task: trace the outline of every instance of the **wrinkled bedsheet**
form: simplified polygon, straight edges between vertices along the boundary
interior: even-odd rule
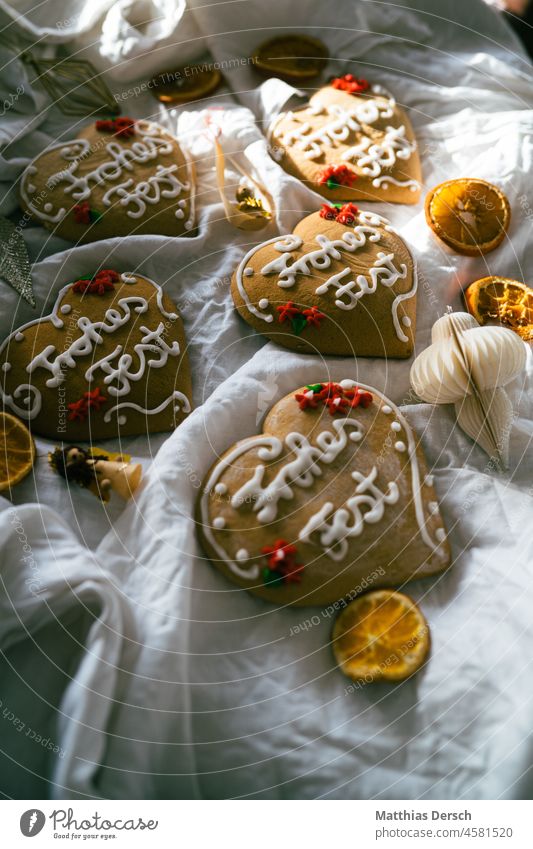
[[[530,531],[532,509],[533,362],[509,388],[515,410],[509,472],[495,473],[485,454],[454,426],[453,410],[413,403],[408,381],[410,361],[302,357],[265,342],[236,316],[228,289],[232,270],[255,238],[228,225],[216,190],[211,130],[222,126],[224,148],[251,165],[272,191],[278,212],[260,240],[289,231],[302,216],[319,208],[321,198],[284,173],[270,157],[263,132],[272,115],[300,94],[279,80],[261,81],[246,60],[258,42],[281,29],[308,32],[325,40],[331,52],[329,74],[353,68],[392,91],[416,127],[425,186],[466,174],[497,182],[510,199],[514,215],[508,237],[498,250],[480,259],[455,256],[432,238],[420,207],[371,206],[390,219],[412,248],[420,267],[416,350],[428,346],[431,326],[448,305],[461,310],[461,287],[484,275],[499,274],[531,281],[533,84],[530,64],[504,22],[480,0],[388,3],[341,0],[336,4],[270,2],[266,27],[265,5],[255,0],[235,3],[155,2],[162,15],[158,25],[136,30],[128,3],[46,3],[46,15],[24,0],[10,6],[0,1],[1,26],[18,27],[96,62],[129,115],[155,118],[177,132],[197,162],[200,227],[195,238],[131,237],[74,248],[33,224],[23,231],[34,265],[34,286],[39,314],[47,315],[61,286],[100,263],[145,274],[165,287],[182,312],[189,344],[196,409],[174,434],[125,440],[120,447],[142,461],[146,480],[130,504],[101,506],[88,492],[67,488],[45,462],[51,443],[39,438],[36,470],[14,491],[14,504],[0,498],[1,790],[17,797],[204,798],[531,798],[533,544]],[[210,566],[196,543],[194,508],[202,477],[217,455],[237,439],[259,432],[263,415],[277,399],[304,382],[350,377],[375,386],[399,404],[422,438],[451,542],[455,564],[445,575],[408,586],[430,622],[432,637],[431,661],[415,678],[397,686],[352,687],[335,666],[330,645],[332,610],[275,608],[237,590]],[[24,80],[24,93],[1,119],[1,213],[17,220],[16,182],[28,161],[53,139],[73,136],[77,127],[52,108],[5,47],[0,47],[2,99]],[[169,58],[175,44],[184,62],[208,56],[222,67],[228,85],[199,105],[164,111],[141,84]],[[0,287],[0,338],[36,314],[6,284]]]

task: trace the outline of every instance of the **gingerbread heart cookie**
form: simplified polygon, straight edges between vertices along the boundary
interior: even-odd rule
[[[351,356],[409,357],[413,350],[416,316],[417,275],[415,263],[406,245],[384,218],[373,213],[359,211],[355,205],[349,203],[338,207],[325,205],[320,212],[309,215],[299,223],[292,234],[273,238],[248,251],[232,278],[232,295],[240,315],[255,329],[285,347],[303,352]]]
[[[192,166],[177,140],[160,126],[149,121],[118,118],[113,120],[97,121],[84,129],[78,138],[52,145],[39,156],[26,168],[21,181],[21,197],[23,206],[31,216],[63,238],[76,242],[89,242],[116,236],[147,234],[181,236],[194,228],[194,178]]]
[[[369,200],[411,204],[419,202],[421,188],[421,171],[416,142],[409,120],[390,95],[379,86],[370,86],[366,80],[357,80],[351,75],[347,75],[318,90],[304,107],[277,115],[269,130],[269,140],[275,156],[286,171],[329,200]]]
[[[370,588],[401,586],[406,581],[438,573],[449,566],[450,554],[430,475],[416,437],[400,410],[373,388],[347,379],[339,383],[319,383],[302,387],[279,401],[267,415],[262,433],[233,445],[214,465],[204,481],[198,504],[198,525],[201,541],[212,562],[232,581],[264,599],[280,604],[319,605],[331,603]]]
[[[191,383],[182,322],[174,306],[158,284],[142,276],[106,269],[67,285],[60,291],[51,315],[27,323],[11,334],[0,347],[0,395],[4,406],[28,423],[33,433],[70,442],[172,430],[191,409]]]

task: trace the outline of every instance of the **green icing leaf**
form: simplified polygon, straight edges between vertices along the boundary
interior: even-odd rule
[[[4,279],[14,290],[32,306],[35,307],[35,300],[33,294],[29,256],[23,237],[12,222],[4,217],[0,216],[0,278]]]
[[[307,385],[306,388],[314,392],[315,393],[322,391],[322,387],[323,388],[321,383],[316,383],[318,384]]]

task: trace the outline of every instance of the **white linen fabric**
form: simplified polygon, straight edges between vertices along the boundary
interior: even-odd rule
[[[409,390],[409,362],[298,356],[266,342],[236,317],[228,288],[232,270],[257,236],[233,230],[225,219],[215,183],[211,132],[219,125],[225,149],[252,164],[276,201],[276,216],[259,240],[289,231],[303,215],[320,207],[321,198],[284,173],[270,157],[262,131],[277,109],[299,93],[277,80],[262,84],[246,60],[260,40],[280,30],[307,31],[325,39],[333,57],[324,76],[350,68],[388,87],[408,111],[418,136],[426,186],[466,174],[494,181],[508,194],[513,210],[511,229],[502,247],[483,258],[460,258],[436,242],[425,224],[422,207],[371,206],[389,217],[411,246],[420,266],[416,350],[428,346],[431,326],[448,305],[461,310],[461,287],[482,276],[495,273],[526,279],[533,262],[533,200],[527,183],[532,164],[533,96],[530,65],[505,24],[481,2],[336,3],[270,3],[266,30],[264,3],[193,3],[187,12],[177,0],[158,36],[179,43],[189,37],[181,22],[191,21],[226,75],[227,87],[203,104],[166,112],[151,99],[140,79],[160,68],[131,57],[147,49],[140,35],[124,30],[130,53],[103,26],[127,4],[48,2],[46,15],[31,3],[0,4],[5,22],[49,43],[62,41],[75,52],[91,32],[93,55],[110,43],[108,78],[128,115],[159,118],[184,141],[197,162],[200,223],[194,238],[130,237],[74,248],[35,225],[22,228],[33,259],[37,314],[4,284],[0,289],[0,339],[25,320],[48,313],[61,286],[100,263],[145,274],[163,285],[182,311],[188,340],[196,409],[174,434],[131,439],[119,446],[144,462],[145,481],[131,504],[102,506],[87,492],[69,488],[49,470],[45,455],[53,443],[38,439],[39,460],[32,475],[14,490],[14,508],[3,498],[0,516],[0,648],[4,651],[0,748],[11,768],[2,768],[3,792],[34,798],[47,793],[55,797],[450,798],[530,797],[532,680],[529,670],[533,592],[529,519],[533,506],[531,446],[533,431],[533,361],[510,388],[515,411],[509,472],[496,474],[485,456],[454,424],[453,410],[416,404]],[[352,687],[335,667],[330,646],[332,610],[293,610],[265,604],[232,586],[204,559],[196,541],[194,507],[203,475],[219,453],[236,440],[259,432],[263,415],[276,400],[303,383],[347,377],[373,385],[399,404],[422,437],[456,560],[446,575],[407,587],[429,620],[432,636],[431,661],[415,678],[397,686]],[[3,117],[0,212],[17,220],[16,182],[27,162],[54,139],[75,136],[76,129],[51,106],[5,48],[0,81],[5,98],[22,79],[25,89]],[[43,727],[58,753],[33,742],[24,747],[15,720],[36,731]],[[35,670],[48,657],[44,681],[35,682]],[[137,78],[139,85],[122,90],[117,81]]]

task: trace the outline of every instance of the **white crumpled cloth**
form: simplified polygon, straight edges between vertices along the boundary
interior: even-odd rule
[[[8,658],[2,704],[30,725],[44,724],[61,751],[42,761],[42,746],[21,747],[12,720],[0,715],[0,748],[23,775],[12,792],[30,798],[49,793],[57,797],[454,798],[530,797],[533,679],[530,673],[533,551],[530,536],[533,367],[529,350],[526,372],[509,388],[517,414],[511,437],[510,471],[495,475],[482,451],[454,426],[453,410],[409,403],[405,413],[423,438],[456,562],[446,575],[408,586],[430,622],[433,654],[425,669],[405,684],[352,689],[335,666],[330,647],[331,611],[278,609],[235,589],[204,559],[196,541],[193,511],[202,478],[214,458],[234,441],[259,431],[262,416],[275,401],[303,382],[350,377],[374,385],[398,403],[409,402],[409,362],[302,357],[276,347],[251,331],[233,311],[228,285],[233,268],[256,237],[230,228],[215,189],[209,126],[222,125],[225,148],[250,161],[274,195],[278,213],[260,239],[289,231],[304,214],[320,207],[320,198],[284,173],[269,156],[261,129],[295,91],[274,80],[260,86],[252,66],[234,64],[226,73],[228,87],[209,99],[209,109],[190,107],[165,113],[146,93],[127,99],[126,114],[159,118],[178,133],[197,161],[201,228],[195,238],[130,237],[74,248],[33,225],[23,231],[32,256],[38,313],[47,314],[61,286],[100,263],[147,274],[165,287],[181,309],[189,342],[196,409],[173,435],[134,439],[120,446],[144,462],[145,482],[130,505],[103,507],[86,492],[70,489],[50,471],[44,456],[52,443],[38,439],[39,460],[32,475],[14,490],[15,508],[2,498],[0,517],[0,646]],[[448,304],[461,310],[461,287],[482,276],[495,273],[526,279],[533,264],[531,173],[533,115],[531,69],[514,37],[480,0],[447,2],[439,15],[418,0],[396,5],[346,0],[335,5],[270,3],[266,30],[264,3],[192,5],[195,25],[218,63],[248,55],[262,38],[283,27],[324,37],[333,56],[328,72],[348,68],[348,58],[358,57],[357,73],[378,81],[394,92],[416,126],[426,186],[467,174],[497,182],[509,196],[514,214],[507,240],[498,250],[478,260],[455,256],[432,238],[420,207],[371,207],[390,218],[411,246],[419,264],[417,351],[428,345],[431,326]],[[2,121],[1,213],[16,216],[17,200],[13,185],[30,158],[58,135],[66,139],[75,131],[26,80],[25,91]],[[71,45],[99,26],[94,49],[101,50],[107,4],[69,5],[84,22],[62,40]],[[0,289],[0,337],[36,314],[4,284]],[[45,696],[34,674],[55,645],[72,656],[66,679],[49,663]],[[69,16],[64,3],[48,3],[48,14],[38,19],[28,3],[16,7],[35,32]],[[61,617],[80,622],[82,654],[69,650]],[[3,92],[22,77],[13,61],[0,74]],[[128,59],[108,77],[118,94],[117,73],[134,73]],[[180,3],[173,3],[177,25],[168,38],[182,38]]]

